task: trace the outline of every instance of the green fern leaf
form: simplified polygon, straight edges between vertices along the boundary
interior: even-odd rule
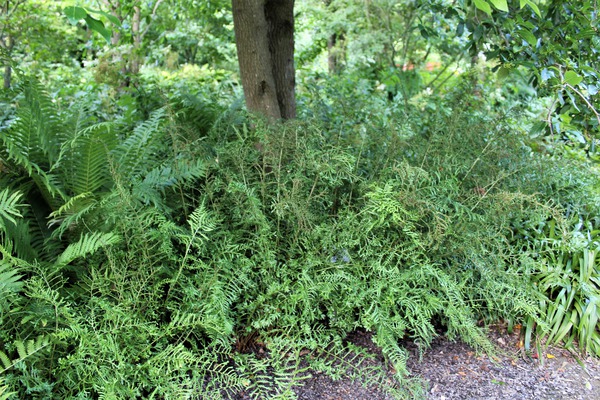
[[[115,166],[120,176],[129,180],[144,174],[148,171],[155,167],[158,161],[158,156],[164,149],[165,143],[160,140],[164,134],[161,127],[166,111],[162,108],[153,112],[149,119],[136,127],[131,135],[118,146],[114,151],[115,159]]]
[[[22,198],[22,193],[17,191],[10,193],[10,190],[7,188],[0,192],[0,218],[0,228],[4,228],[4,223],[2,219],[3,218],[15,224],[16,224],[15,218],[23,218],[18,208],[23,205],[19,202]]]
[[[8,356],[2,351],[0,351],[0,363],[1,361],[4,369],[4,371],[12,367],[13,364],[12,363]]]
[[[68,172],[69,180],[69,186],[74,194],[77,195],[88,192],[95,192],[107,183],[110,177],[108,158],[109,152],[116,146],[116,137],[112,131],[110,124],[99,124],[87,128],[81,131],[77,138],[71,142],[70,169]]]
[[[0,263],[0,311],[4,310],[4,303],[8,298],[11,293],[15,293],[20,291],[22,287],[20,280],[22,276],[17,274],[17,271],[14,265],[6,260],[2,260]]]
[[[13,343],[16,349],[18,354],[18,358],[12,360],[4,353],[0,350],[0,359],[5,367],[0,370],[0,373],[3,373],[18,363],[23,361],[31,357],[45,348],[51,343],[49,337],[45,336],[40,336],[34,340],[32,339],[25,342],[18,340]]]
[[[100,248],[118,243],[120,240],[119,236],[113,233],[104,233],[94,232],[96,233],[82,235],[80,239],[75,243],[70,244],[58,258],[55,263],[55,267],[61,267],[68,264],[77,258],[82,257],[95,252]]]
[[[25,348],[25,345],[23,341],[17,340],[14,344],[16,348],[20,359],[24,359],[26,358],[28,354]]]
[[[58,157],[58,147],[56,142],[57,128],[56,117],[57,113],[54,105],[39,82],[33,79],[26,79],[17,89],[23,95],[17,109],[15,121],[6,134],[0,136],[4,142],[11,158],[27,169],[31,175],[32,163],[48,170]]]

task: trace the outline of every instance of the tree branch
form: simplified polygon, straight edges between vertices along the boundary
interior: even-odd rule
[[[163,1],[164,0],[157,0],[153,8],[150,18],[152,21],[156,13],[156,12],[159,6]],[[151,25],[152,24],[148,23],[143,31],[140,36],[140,41],[142,40],[148,31]]]
[[[594,107],[588,100],[581,92],[571,85],[567,83],[564,85],[573,91],[581,97],[587,105],[590,110],[595,114],[596,118],[598,122],[600,128],[600,115],[598,112]]]

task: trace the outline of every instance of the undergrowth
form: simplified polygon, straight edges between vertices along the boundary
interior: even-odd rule
[[[561,229],[568,226],[558,200],[540,182],[537,190],[523,184],[524,176],[540,176],[545,160],[529,150],[526,138],[506,123],[506,116],[490,114],[480,99],[465,102],[449,94],[446,112],[425,117],[418,109],[390,107],[381,118],[356,112],[346,120],[329,117],[340,113],[330,101],[330,113],[315,108],[312,119],[273,125],[231,109],[219,113],[189,93],[149,112],[149,117],[134,126],[86,119],[85,107],[58,111],[36,81],[26,79],[14,94],[18,105],[10,127],[1,133],[3,175],[0,196],[0,323],[0,396],[11,398],[227,398],[243,392],[255,398],[295,398],[292,389],[308,376],[304,355],[313,355],[308,364],[336,376],[345,375],[383,386],[398,398],[422,396],[419,383],[407,379],[406,352],[398,343],[408,337],[427,347],[438,334],[462,340],[483,352],[494,352],[483,325],[500,320],[527,321],[548,328],[543,312],[548,297],[532,282],[540,271],[548,271],[545,256],[521,232],[553,219]],[[356,366],[351,357],[362,350],[345,345],[344,338],[355,329],[370,331],[397,380],[388,385],[387,371]],[[199,120],[203,129],[192,129]]]

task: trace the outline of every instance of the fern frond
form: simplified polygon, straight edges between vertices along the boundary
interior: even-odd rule
[[[10,308],[10,300],[11,296],[19,292],[22,288],[24,284],[20,281],[23,275],[19,275],[16,265],[6,259],[0,260],[0,318],[4,311]]]
[[[12,192],[7,188],[3,189],[5,190],[0,191],[0,218],[0,229],[4,228],[5,224],[3,220],[7,220],[13,223],[11,224],[16,224],[16,220],[13,218],[22,218],[22,214],[20,213],[19,208],[22,204],[20,202],[23,196],[19,191]]]
[[[120,237],[112,232],[106,233],[95,232],[91,234],[83,234],[77,242],[70,244],[58,258],[55,263],[56,268],[57,267],[65,266],[77,258],[82,257],[95,252],[100,248],[118,243],[120,241]]]
[[[0,350],[0,360],[2,363],[3,367],[0,371],[0,375],[17,364],[33,356],[47,347],[52,343],[48,336],[40,336],[36,339],[30,339],[25,342],[18,340],[13,343],[18,353],[18,357],[11,360],[7,354]]]
[[[66,231],[76,225],[85,217],[98,207],[98,202],[94,197],[93,193],[86,192],[71,198],[57,210],[52,212],[49,216],[48,226],[51,227],[58,225],[52,233],[53,237],[61,238]]]
[[[177,159],[174,164],[157,167],[152,169],[144,178],[141,182],[136,182],[133,187],[132,191],[135,198],[139,199],[143,204],[152,204],[156,207],[162,206],[164,202],[162,197],[167,189],[176,187],[179,185],[197,178],[204,176],[206,172],[206,167],[204,161],[200,159],[195,160],[181,159]]]
[[[3,378],[0,377],[0,400],[6,400],[10,399],[12,395],[16,394],[16,392],[7,392],[8,388],[9,387],[4,386],[3,383],[4,382]]]
[[[161,108],[151,114],[149,119],[136,127],[131,135],[116,147],[114,151],[115,160],[115,168],[120,177],[127,179],[132,179],[144,174],[156,166],[159,154],[164,151],[165,143],[160,140],[164,135],[161,126],[165,118],[165,110]]]
[[[88,192],[95,192],[109,182],[109,153],[113,150],[116,145],[116,136],[111,128],[113,124],[103,123],[84,128],[70,143],[70,153],[68,157],[68,169],[64,168],[65,175],[69,177],[68,184],[73,194],[77,195]]]
[[[36,248],[34,237],[35,233],[30,228],[29,220],[23,219],[18,219],[16,224],[7,224],[4,228],[4,236],[3,241],[0,245],[4,246],[10,249],[10,253],[23,260],[32,261],[39,257],[39,251],[41,251],[43,247],[43,240],[39,241],[40,246]]]
[[[17,88],[22,96],[19,102],[14,122],[5,134],[0,135],[8,151],[9,156],[27,169],[31,173],[31,162],[36,164],[47,170],[58,159],[58,148],[56,140],[57,129],[56,118],[57,113],[54,105],[40,83],[33,79],[27,79]]]

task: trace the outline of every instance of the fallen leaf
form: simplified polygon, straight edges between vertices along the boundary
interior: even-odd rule
[[[551,354],[547,354],[546,356],[548,359],[552,359],[556,357],[555,356]]]
[[[588,390],[592,390],[592,386],[590,382],[588,380],[586,383],[586,387]]]

